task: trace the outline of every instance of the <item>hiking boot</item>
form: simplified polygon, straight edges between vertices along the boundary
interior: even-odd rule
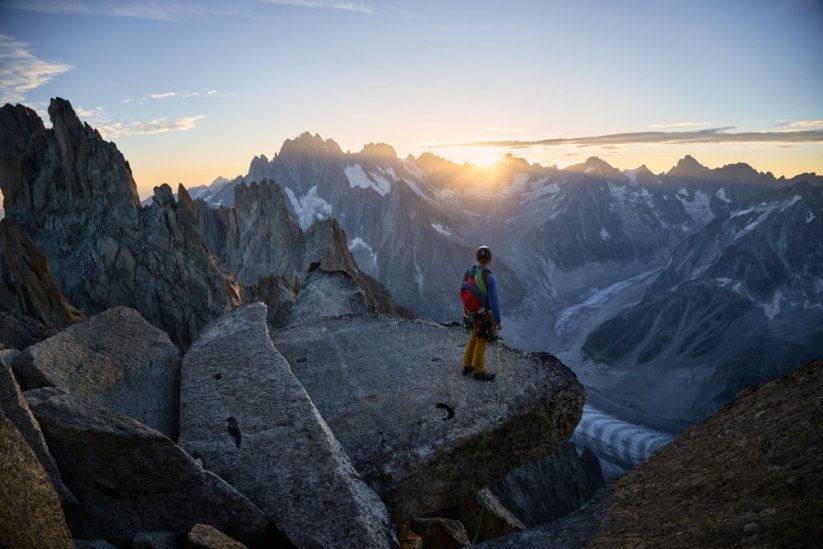
[[[496,375],[497,374],[491,373],[483,372],[481,373],[474,373],[474,378],[476,379],[490,381],[495,379]]]
[[[472,373],[473,371],[473,367],[471,366],[466,366],[468,367],[463,367],[462,371],[462,375],[466,376]]]

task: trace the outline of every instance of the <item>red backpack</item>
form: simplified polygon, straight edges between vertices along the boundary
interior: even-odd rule
[[[472,312],[476,312],[482,307],[488,309],[489,307],[486,282],[488,274],[491,272],[488,268],[477,265],[473,265],[464,275],[464,280],[461,286],[460,294],[465,310]],[[481,276],[476,277],[479,269]]]

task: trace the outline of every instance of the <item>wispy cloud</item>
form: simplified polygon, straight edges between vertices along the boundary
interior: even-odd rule
[[[239,15],[243,13],[233,4],[222,0],[198,1],[124,0],[3,0],[3,7],[30,11],[76,15],[122,17],[166,21],[214,16]]]
[[[361,1],[345,0],[260,0],[264,3],[293,6],[318,9],[331,9],[364,13],[369,14],[375,13],[375,10]]]
[[[594,136],[532,140],[512,140],[482,141],[438,146],[441,147],[463,147],[467,146],[520,148],[547,147],[566,145],[589,146],[632,144],[678,144],[701,143],[804,143],[823,142],[823,130],[772,131],[754,132],[731,132],[732,126],[695,131],[673,132],[633,132]]]
[[[0,34],[0,104],[22,102],[25,98],[27,93],[47,83],[54,77],[74,69],[71,65],[42,59],[34,55],[30,50],[30,45],[12,38],[4,34]]]
[[[217,90],[205,88],[197,91],[192,91],[187,89],[180,92],[172,91],[155,93],[147,95],[144,99],[162,99],[176,97],[186,98],[197,97],[208,97],[215,96],[218,94]]]
[[[168,120],[164,118],[158,118],[148,122],[138,121],[127,123],[121,123],[119,122],[100,126],[97,128],[106,139],[114,139],[120,137],[134,135],[150,135],[170,132],[187,131],[196,128],[199,121],[206,118],[204,114],[193,116],[183,117],[173,120]]]
[[[823,120],[805,120],[803,121],[796,121],[784,122],[778,125],[779,127],[800,128],[816,128],[823,127]]]
[[[678,122],[668,123],[652,124],[647,127],[657,129],[666,129],[683,128],[698,127],[711,126],[713,122],[701,121],[687,121],[685,122]]]
[[[92,125],[99,125],[104,124],[110,121],[110,118],[102,107],[98,106],[92,109],[88,109],[81,106],[78,106],[75,111],[78,117]]]

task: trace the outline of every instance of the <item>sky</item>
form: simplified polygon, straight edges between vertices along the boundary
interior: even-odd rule
[[[645,164],[655,172],[666,171],[688,153],[710,168],[743,161],[759,170],[789,176],[804,172],[823,173],[823,0],[626,1],[556,1],[200,0],[0,0],[0,103],[22,103],[37,110],[46,120],[49,97],[68,98],[80,116],[116,144],[131,164],[141,197],[161,182],[194,186],[245,173],[254,154],[274,155],[284,141],[306,131],[334,139],[345,150],[358,151],[370,141],[393,145],[400,156],[430,152],[454,161],[491,165],[509,151],[532,162],[563,167],[597,156],[624,170]]]

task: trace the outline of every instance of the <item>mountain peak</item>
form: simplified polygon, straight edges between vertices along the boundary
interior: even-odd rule
[[[695,158],[690,155],[687,155],[679,160],[676,166],[675,166],[666,174],[670,176],[696,176],[703,175],[707,170],[707,168],[698,162]]]
[[[317,133],[313,135],[309,132],[305,131],[295,138],[284,141],[280,151],[280,155],[292,153],[303,154],[318,154],[341,155],[344,153],[333,139],[325,139]]]
[[[601,176],[608,176],[621,175],[621,172],[606,162],[595,156],[591,156],[583,163],[569,166],[564,170],[575,173],[593,174]]]
[[[363,147],[359,154],[377,160],[397,160],[397,155],[396,150],[390,145],[383,143],[369,143]]]

